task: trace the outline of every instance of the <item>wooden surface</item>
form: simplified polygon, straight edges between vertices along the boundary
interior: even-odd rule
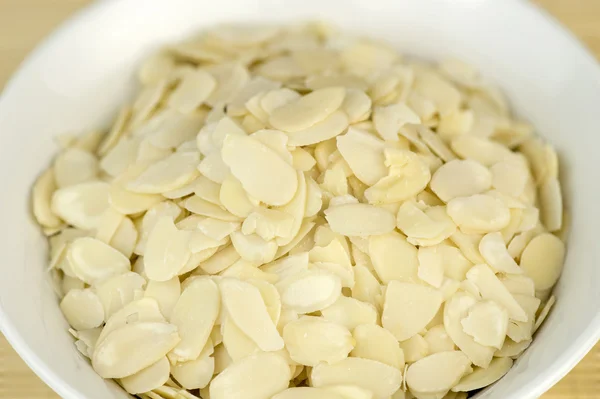
[[[90,2],[90,0],[0,0],[0,89],[29,51],[46,35],[70,15]],[[0,335],[0,399],[57,399],[57,395],[34,375]],[[600,0],[534,0],[567,26],[600,58]],[[574,370],[543,397],[543,399],[563,399],[567,398],[582,399],[600,398],[600,345],[598,345]]]

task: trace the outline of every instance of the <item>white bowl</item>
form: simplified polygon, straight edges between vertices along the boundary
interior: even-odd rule
[[[67,132],[78,132],[105,125],[134,88],[134,71],[142,56],[164,43],[178,40],[197,30],[224,20],[269,20],[282,23],[317,17],[365,34],[387,39],[404,52],[431,59],[451,55],[471,62],[506,90],[514,108],[558,148],[562,162],[561,171],[572,228],[564,273],[556,288],[558,303],[528,351],[501,381],[479,394],[478,398],[534,399],[562,378],[600,338],[600,245],[596,244],[600,222],[600,192],[599,139],[600,69],[591,55],[566,31],[530,4],[516,0],[255,0],[221,0],[211,3],[195,0],[106,0],[91,5],[50,37],[25,62],[0,98],[0,165],[3,196],[0,211],[0,251],[3,263],[0,267],[0,328],[14,347],[35,372],[64,398],[110,399],[128,397],[114,384],[104,382],[76,350],[46,274],[47,257],[45,240],[30,218],[29,193],[34,178],[47,166],[55,150],[52,136]]]

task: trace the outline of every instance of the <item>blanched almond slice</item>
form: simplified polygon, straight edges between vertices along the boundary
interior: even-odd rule
[[[515,294],[514,297],[522,308],[527,313],[528,320],[525,322],[510,320],[507,329],[507,336],[516,342],[521,342],[525,340],[530,340],[532,337],[535,319],[535,316],[542,301],[539,298],[526,295]]]
[[[404,369],[404,354],[393,334],[387,330],[375,324],[362,324],[355,328],[352,335],[355,341],[354,348],[350,354],[351,356],[355,357],[375,360],[387,364],[400,370]]]
[[[539,187],[540,193],[541,207],[544,225],[551,233],[561,229],[563,220],[563,205],[560,182],[557,178],[549,178],[541,184],[540,189]]]
[[[488,169],[477,161],[469,160],[452,160],[439,168],[433,175],[430,183],[432,191],[441,199],[446,202],[458,197],[466,197],[484,192],[491,188],[492,184],[492,175]]]
[[[381,179],[377,183],[366,190],[364,194],[369,203],[392,203],[406,200],[416,195],[420,192],[425,189],[431,178],[431,172],[424,158],[407,150],[388,147],[383,151],[386,159],[385,163],[389,168],[389,175]]]
[[[469,294],[465,293],[459,291],[446,301],[444,309],[444,326],[448,334],[459,349],[466,354],[473,363],[480,367],[487,367],[492,359],[494,352],[493,348],[481,345],[474,341],[472,337],[466,334],[463,330],[461,322],[468,314],[469,309],[476,303],[476,299]]]
[[[54,173],[52,169],[48,169],[39,176],[34,185],[32,193],[32,202],[33,212],[39,224],[46,227],[55,227],[61,225],[61,220],[56,216],[51,208],[51,202],[53,194],[56,189],[56,185],[54,177]]]
[[[253,197],[270,205],[284,205],[292,199],[298,187],[298,182],[295,170],[274,151],[257,140],[247,137],[228,135],[225,139],[222,151],[223,160],[231,169],[233,175],[239,180],[246,191]]]
[[[77,330],[84,330],[94,328],[100,326],[104,319],[104,310],[99,297],[91,289],[71,289],[65,296],[60,303],[60,307],[67,320],[72,327]]]
[[[465,257],[471,262],[475,264],[481,263],[485,262],[478,249],[478,245],[482,237],[481,235],[473,234],[466,234],[458,230],[450,236],[450,240],[457,246]]]
[[[228,166],[224,162],[220,152],[217,150],[205,156],[200,162],[197,167],[198,171],[204,176],[213,181],[217,183],[223,183],[226,177],[230,174],[230,170]]]
[[[121,379],[120,382],[126,391],[131,394],[138,394],[150,391],[164,385],[169,378],[170,372],[170,365],[166,356],[155,363],[144,369],[143,369],[136,373],[127,377]]]
[[[292,359],[301,364],[309,366],[315,366],[322,361],[331,364],[346,358],[354,345],[352,335],[348,329],[338,324],[323,319],[318,317],[304,316],[297,320],[287,323],[283,329],[283,339]]]
[[[382,317],[382,323],[383,327],[390,331],[400,341],[407,340],[424,328],[436,314],[443,300],[441,293],[436,290],[426,286],[396,281],[390,281],[385,292],[385,298]]]
[[[344,112],[348,115],[349,121],[352,124],[368,119],[371,113],[371,107],[372,103],[371,99],[362,89],[356,88],[351,88],[347,86],[346,96],[341,107]]]
[[[118,250],[122,253],[129,259],[132,255],[136,245],[138,237],[138,232],[130,218],[124,217],[118,226],[114,234],[110,240],[109,245]]]
[[[180,341],[176,326],[162,322],[139,322],[123,326],[115,330],[100,341],[94,351],[92,359],[92,365],[95,371],[103,378],[123,378],[134,374],[158,361]]]
[[[417,128],[419,135],[425,144],[430,148],[432,152],[445,162],[449,162],[456,159],[456,156],[438,135],[428,128],[420,124]]]
[[[504,160],[509,159],[514,155],[509,149],[498,143],[488,139],[471,135],[465,135],[455,138],[451,143],[452,150],[462,158],[475,160],[488,167]]]
[[[536,319],[534,324],[533,333],[535,333],[539,328],[545,320],[556,301],[556,298],[553,294],[548,300],[542,309],[542,310]]]
[[[398,141],[398,131],[406,124],[419,124],[421,121],[418,115],[404,103],[391,104],[393,105],[375,107],[373,111],[373,121],[375,128],[380,136],[387,141]]]
[[[216,240],[206,235],[200,231],[191,231],[188,243],[190,251],[194,254],[196,254],[211,248],[216,248],[229,243],[229,239],[230,238],[226,237],[220,240]]]
[[[231,319],[232,318],[227,317],[220,327],[223,335],[223,344],[227,350],[227,352],[233,362],[237,362],[241,359],[250,355],[261,351],[257,344],[239,329]]]
[[[277,245],[274,240],[266,241],[256,234],[245,235],[240,232],[232,232],[231,237],[232,243],[236,250],[242,258],[248,261],[259,265],[272,261],[275,257],[277,249]]]
[[[240,259],[240,256],[233,245],[230,245],[218,252],[210,258],[200,264],[200,268],[205,272],[209,274],[216,274],[226,269]]]
[[[238,221],[241,219],[239,217],[225,210],[219,206],[209,202],[195,195],[188,198],[183,202],[183,206],[192,213],[200,215],[225,221]]]
[[[508,312],[510,318],[516,321],[524,322],[528,321],[528,317],[526,313],[513,296],[506,288],[490,268],[484,264],[479,264],[470,269],[467,275],[467,279],[473,282],[479,289],[483,298],[491,300],[504,307]]]
[[[357,177],[363,182],[368,185],[372,185],[378,182],[382,178],[387,175],[388,171],[384,162],[384,155],[383,153],[384,143],[380,140],[368,133],[354,128],[349,128],[347,133],[336,138],[337,147],[341,154]]]
[[[529,172],[526,165],[510,160],[495,163],[490,169],[493,177],[492,180],[492,186],[497,190],[507,195],[517,198],[523,193],[526,183],[529,178]]]
[[[219,284],[222,294],[223,302],[224,306],[233,322],[263,350],[268,351],[275,351],[283,348],[284,344],[282,339],[271,320],[265,304],[258,289],[250,283],[228,278],[222,280]]]
[[[282,306],[290,308],[300,313],[309,313],[323,309],[331,305],[340,297],[341,289],[341,282],[339,277],[328,271],[318,269],[314,269],[304,272],[298,273],[281,282],[278,286],[281,296]]]
[[[164,217],[168,217],[174,221],[179,218],[182,212],[182,209],[174,203],[170,201],[164,201],[153,206],[145,213],[140,226],[138,221],[139,236],[137,244],[136,243],[135,253],[139,255],[143,255],[145,251],[147,241],[150,233],[154,228],[157,222]]]
[[[140,322],[162,322],[166,321],[161,313],[157,303],[154,299],[148,298],[141,298],[130,303],[115,313],[108,319],[97,340],[97,344],[102,341],[112,332],[128,324]]]
[[[155,299],[158,304],[161,312],[166,318],[170,318],[173,310],[180,296],[181,291],[179,277],[173,277],[172,279],[165,281],[154,281],[150,280],[147,285],[143,296]]]
[[[482,345],[494,347],[500,350],[505,340],[508,323],[508,312],[493,301],[483,301],[477,303],[469,309],[468,316],[461,321],[464,332],[473,337],[476,342]]]
[[[316,161],[310,152],[300,147],[301,148],[297,148],[291,152],[292,156],[292,163],[295,169],[301,171],[308,171],[312,169],[316,165]]]
[[[295,101],[275,109],[269,119],[269,123],[275,128],[287,132],[296,132],[307,128],[319,122],[324,120],[341,106],[345,96],[345,89],[338,87],[331,87],[314,91],[302,97]]]
[[[424,338],[428,345],[429,352],[430,354],[442,352],[455,350],[455,346],[454,343],[446,331],[442,324],[429,328],[427,332],[424,336]]]
[[[109,184],[99,181],[83,183],[56,190],[52,196],[51,211],[57,216],[72,226],[85,230],[92,229],[96,227],[102,215],[109,206]]]
[[[240,90],[228,105],[227,110],[228,115],[240,116],[246,113],[247,111],[245,107],[246,102],[260,93],[274,91],[280,88],[281,84],[280,83],[260,76],[256,76],[249,81],[244,88]]]
[[[291,378],[290,370],[284,358],[277,354],[263,352],[246,357],[232,364],[215,377],[210,384],[210,399],[260,399],[269,398],[278,393],[286,389]]]
[[[349,204],[328,208],[325,212],[325,216],[330,225],[332,230],[343,235],[354,236],[368,236],[388,233],[394,229],[395,225],[395,219],[393,214],[385,209],[370,205],[364,204]]]
[[[170,371],[173,376],[182,387],[189,390],[207,387],[213,375],[215,367],[215,359],[210,356],[202,356],[197,359],[177,364],[171,367]]]
[[[423,96],[423,97],[431,99],[436,105],[441,115],[444,116],[458,110],[462,98],[461,94],[455,86],[439,74],[431,71],[420,71],[416,76],[414,86],[414,90]]]
[[[521,258],[520,265],[526,275],[533,279],[535,284],[536,290],[546,290],[553,287],[561,273],[565,254],[565,245],[559,238],[549,233],[544,233],[532,239],[522,253]]]
[[[478,194],[468,197],[458,197],[453,199],[448,203],[447,208],[448,214],[460,229],[467,229],[473,232],[479,232],[483,233],[500,230],[508,225],[510,221],[510,213],[508,207],[500,200],[488,195],[482,194]]]
[[[214,90],[206,101],[208,105],[212,106],[214,109],[219,104],[227,103],[233,99],[239,90],[240,90],[246,85],[250,78],[249,73],[245,67],[238,63],[227,63],[223,64],[215,64],[206,69],[217,81],[216,89]]]
[[[176,189],[192,181],[198,174],[197,166],[200,160],[198,154],[189,152],[180,152],[172,155],[152,165],[136,179],[128,184],[127,188],[132,191],[140,193],[160,193]]]
[[[131,115],[131,111],[130,107],[123,107],[119,113],[113,124],[111,129],[104,137],[98,148],[97,154],[100,156],[103,156],[117,144],[122,136]]]
[[[143,291],[146,282],[144,278],[138,274],[133,272],[128,272],[114,276],[101,282],[94,286],[95,291],[104,308],[105,320],[107,320],[116,312],[135,299],[139,299]]]
[[[333,304],[321,310],[322,315],[325,319],[342,325],[351,330],[361,324],[376,324],[378,319],[378,313],[376,308],[372,304],[359,301],[359,300],[340,295]]]
[[[217,219],[210,218],[206,218],[205,220],[199,221],[196,228],[209,237],[216,240],[222,240],[230,234],[240,228],[240,223],[236,222],[232,222],[224,221]]]
[[[148,210],[165,199],[161,195],[153,194],[143,194],[131,192],[124,187],[146,169],[142,165],[137,165],[130,168],[124,173],[113,180],[109,190],[109,202],[112,208],[125,215],[131,215]]]
[[[181,362],[197,359],[210,336],[211,331],[220,311],[220,297],[217,285],[211,279],[196,279],[185,288],[174,307],[170,319],[171,323],[177,326],[181,340],[173,349],[169,355],[172,361],[175,360]]]
[[[272,399],[345,399],[347,398],[329,390],[323,388],[305,387],[293,387],[285,390],[272,397]]]
[[[54,172],[56,184],[60,188],[71,186],[88,181],[95,180],[99,170],[97,158],[89,152],[76,148],[69,148],[62,152],[56,159],[54,163]]]
[[[138,152],[140,148],[140,144],[142,141],[142,137],[126,137],[121,140],[109,151],[103,157],[100,161],[100,169],[109,175],[115,177],[125,172],[128,168],[134,164],[138,156]]]
[[[188,113],[199,107],[210,95],[216,87],[216,81],[213,76],[205,71],[199,70],[191,70],[184,74],[182,80],[174,91],[169,97],[168,103],[169,107],[176,109],[181,112]]]
[[[296,274],[308,270],[308,265],[309,257],[307,252],[302,252],[297,254],[287,256],[270,263],[261,266],[261,270],[265,272],[278,275],[280,281]]]
[[[507,274],[500,277],[501,281],[508,290],[513,294],[518,294],[530,296],[535,296],[535,288],[534,281],[530,278],[522,274]]]
[[[431,218],[413,201],[406,201],[399,207],[397,215],[397,227],[405,234],[409,237],[414,238],[432,239],[442,234],[445,226],[441,223],[435,221]]]
[[[67,259],[75,275],[81,280],[89,284],[100,281],[115,275],[129,271],[131,267],[129,260],[117,250],[99,240],[89,237],[82,237],[74,240],[67,249]]]
[[[191,255],[189,244],[191,232],[178,230],[169,216],[164,216],[158,220],[149,234],[144,255],[145,269],[146,274],[150,280],[161,281],[166,281],[176,276],[185,265]]]
[[[277,237],[288,237],[291,235],[291,231],[294,220],[292,216],[282,211],[273,209],[257,208],[250,214],[249,214],[243,223],[241,230],[243,234],[247,235],[255,233],[265,240],[271,240]]]
[[[482,238],[479,244],[479,251],[487,263],[494,271],[498,272],[518,274],[522,273],[523,271],[517,264],[508,252],[501,233],[498,232],[494,233],[488,233]]]
[[[327,140],[337,136],[343,132],[347,128],[349,123],[347,115],[342,111],[335,111],[325,119],[305,129],[288,133],[289,141],[289,146],[306,146],[316,144]]]
[[[391,232],[387,234],[378,235],[369,237],[369,251],[374,268],[378,276],[383,283],[388,283],[393,280],[408,281],[412,281],[417,275],[418,262],[417,255],[417,249],[406,241],[406,239],[396,232]]]
[[[240,259],[225,270],[219,274],[223,277],[230,277],[246,281],[252,280],[254,281],[267,282],[272,284],[278,282],[278,276],[273,274],[267,273],[256,267],[254,263],[241,259]]]
[[[279,321],[281,313],[281,308],[282,308],[280,295],[278,291],[274,285],[270,282],[257,279],[249,280],[249,282],[259,289],[260,292],[270,317],[274,324],[277,325]]]
[[[444,278],[444,268],[443,264],[445,260],[441,252],[435,247],[420,247],[418,250],[418,261],[419,259],[418,276],[420,279],[437,288],[441,288]]]
[[[370,303],[375,306],[380,310],[380,304],[377,298],[382,296],[381,287],[378,281],[367,267],[361,264],[355,264],[354,269],[355,283],[352,289],[352,297],[360,301]]]
[[[530,346],[532,340],[524,340],[518,343],[514,342],[511,338],[507,337],[501,349],[495,352],[494,357],[509,357],[513,358],[520,355],[522,353]]]
[[[400,346],[405,356],[405,360],[407,364],[405,364],[404,374],[406,375],[406,371],[410,363],[413,363],[425,357],[429,354],[429,349],[427,341],[419,334],[415,334],[414,336],[407,340],[400,343]],[[402,383],[406,384],[405,379]]]
[[[414,393],[437,393],[446,392],[456,385],[463,375],[468,369],[471,363],[467,356],[460,351],[450,351],[448,352],[442,352],[430,355],[410,365],[405,376],[409,389]]]
[[[332,385],[355,385],[365,389],[374,393],[376,398],[380,399],[388,397],[399,389],[402,381],[402,376],[401,371],[393,367],[374,360],[351,357],[330,365],[324,363],[320,363],[312,369],[310,379],[314,387],[324,387]]]
[[[233,175],[229,174],[222,183],[219,196],[220,201],[225,208],[234,215],[241,217],[247,217],[253,210],[255,206],[248,197],[248,195],[239,181]]]
[[[506,374],[512,366],[513,360],[506,357],[494,358],[488,368],[476,368],[473,373],[467,375],[461,379],[459,383],[452,388],[452,391],[459,392],[466,392],[485,387],[494,383]]]

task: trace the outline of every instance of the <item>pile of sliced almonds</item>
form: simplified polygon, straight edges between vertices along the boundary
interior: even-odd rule
[[[459,399],[500,379],[529,344],[556,299],[549,295],[561,272],[564,256],[562,203],[556,152],[523,122],[512,119],[503,95],[469,66],[453,60],[434,65],[404,59],[385,43],[344,35],[320,23],[282,28],[269,26],[223,26],[159,52],[144,63],[138,76],[143,87],[134,103],[123,109],[109,133],[60,138],[61,151],[33,188],[33,211],[50,243],[50,266],[76,346],[101,377],[115,379],[126,391],[142,398],[264,399]]]

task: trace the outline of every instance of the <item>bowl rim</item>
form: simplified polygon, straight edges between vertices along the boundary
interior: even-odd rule
[[[62,38],[94,18],[97,11],[140,1],[141,0],[95,0],[72,14],[41,40],[16,68],[0,93],[0,112],[4,103],[16,84],[44,54],[59,45]],[[516,398],[523,399],[534,399],[540,396],[567,375],[600,340],[600,312],[589,322],[589,324],[569,346],[570,351],[564,351],[555,361],[556,367],[544,370],[517,391]],[[69,399],[78,399],[84,397],[82,393],[75,389],[45,364],[22,338],[0,306],[0,331],[21,358],[35,374],[60,396]],[[527,12],[538,18],[538,22],[544,24],[564,37],[572,49],[578,53],[590,73],[594,73],[596,81],[600,81],[600,64],[585,44],[578,39],[574,34],[546,10],[527,0],[501,0],[507,2],[513,2],[512,6],[517,7],[519,12]],[[484,2],[491,2],[500,0],[480,0]]]

